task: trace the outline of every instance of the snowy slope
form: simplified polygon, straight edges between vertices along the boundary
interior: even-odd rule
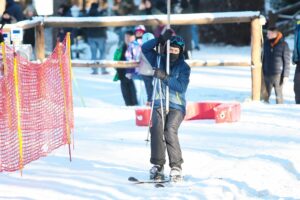
[[[67,146],[59,148],[49,155],[25,166],[22,178],[19,173],[0,173],[0,199],[97,199],[253,199],[300,199],[300,132],[299,128],[300,106],[294,104],[293,83],[291,78],[285,89],[286,104],[280,105],[274,105],[274,94],[272,98],[272,104],[268,105],[258,102],[251,102],[251,80],[250,68],[244,67],[209,67],[205,68],[193,68],[187,96],[189,101],[239,101],[242,106],[241,121],[236,123],[216,124],[213,120],[191,121],[184,121],[181,127],[179,135],[184,157],[183,171],[186,181],[163,188],[155,188],[151,185],[133,185],[126,180],[130,176],[135,176],[142,179],[148,178],[150,147],[145,142],[147,135],[147,127],[135,127],[135,118],[134,107],[124,107],[118,82],[113,82],[114,69],[108,76],[92,76],[89,69],[78,68],[74,69],[77,86],[74,84],[74,103],[75,121],[73,161],[69,163]],[[198,52],[192,52],[194,57],[214,59],[220,58],[249,59],[250,49],[246,47],[201,46],[202,50]],[[166,174],[170,170],[166,165]],[[86,106],[82,106],[82,98]],[[291,77],[294,71],[293,66]]]

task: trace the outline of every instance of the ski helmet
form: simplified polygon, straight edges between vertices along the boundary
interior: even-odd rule
[[[185,43],[182,37],[181,37],[177,35],[173,36],[170,38],[170,46],[179,47],[182,54],[183,50],[184,52]]]
[[[142,43],[144,43],[150,40],[155,38],[153,34],[149,32],[145,33],[142,37]]]

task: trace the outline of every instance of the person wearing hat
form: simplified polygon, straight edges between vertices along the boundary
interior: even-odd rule
[[[139,25],[135,27],[135,36],[137,41],[141,44],[143,42],[141,42],[143,34],[145,33],[146,29],[144,25]]]
[[[144,25],[137,25],[134,30],[134,34],[135,40],[129,43],[126,51],[125,56],[127,61],[140,61],[141,52],[142,38],[142,37],[146,30]],[[142,84],[142,78],[139,73],[139,67],[136,68],[128,68],[126,71],[126,77],[129,79],[133,79],[135,84],[136,92],[137,92],[138,104],[140,105],[142,104],[144,99],[143,100]]]
[[[290,69],[290,50],[288,45],[285,41],[282,33],[275,27],[269,27],[267,33],[267,39],[264,44],[263,65],[263,71],[264,79],[266,87],[267,94],[264,100],[265,102],[269,103],[269,99],[271,95],[272,90],[274,87],[276,98],[276,103],[281,104],[284,102],[283,97],[283,85],[288,81]]]
[[[150,161],[153,165],[150,171],[150,179],[156,179],[154,180],[164,179],[164,165],[166,162],[166,150],[168,154],[170,170],[170,179],[176,181],[182,178],[182,166],[183,161],[181,149],[178,136],[178,130],[180,125],[184,118],[186,111],[185,109],[186,105],[186,100],[185,95],[189,83],[190,71],[189,65],[185,62],[183,54],[185,43],[181,36],[174,35],[172,30],[167,29],[164,34],[147,42],[142,45],[142,51],[154,70],[154,77],[161,80],[162,93],[159,96],[159,83],[154,89],[157,95],[154,96],[153,105],[152,125],[150,129],[151,137],[151,156]],[[154,49],[158,45],[165,47],[167,40],[170,40],[170,73],[166,74],[166,51],[161,54],[163,55],[158,54]],[[169,86],[169,112],[166,114],[166,86]],[[160,104],[160,97],[163,101],[163,105]],[[161,106],[163,107],[164,113],[161,113]],[[161,56],[160,62],[158,63],[158,57]]]
[[[124,100],[126,106],[134,106],[138,105],[138,104],[135,85],[133,80],[132,77],[130,77],[126,76],[127,72],[127,68],[116,68],[117,73],[115,77],[114,76],[114,81],[120,80],[120,85],[122,96]],[[132,43],[135,39],[135,36],[133,31],[129,30],[125,32],[124,36],[124,40],[121,44],[116,50],[114,54],[114,60],[116,61],[123,60],[127,60],[126,55],[128,47],[128,45]]]

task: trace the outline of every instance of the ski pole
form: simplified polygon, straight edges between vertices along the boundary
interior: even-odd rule
[[[160,79],[158,83],[159,83],[159,94],[160,98],[161,112],[162,121],[163,131],[164,132],[165,125],[164,122],[164,113],[163,104],[162,89],[162,83]]]
[[[145,141],[147,141],[147,143],[149,142],[150,130],[150,129],[152,125],[152,120],[154,105],[155,98],[156,94],[156,90],[158,79],[159,78],[154,78],[154,87],[153,87],[154,89],[152,95],[152,102],[150,114],[150,118],[148,126],[148,130],[147,137]],[[157,57],[157,65],[159,69],[160,63],[160,59],[161,61],[160,53]],[[157,46],[157,50],[159,54],[160,52],[160,46],[161,45]]]
[[[149,142],[150,130],[152,122],[152,118],[154,106],[154,101],[156,93],[156,88],[158,80],[156,77],[154,80],[154,88],[152,96],[152,102],[150,114],[150,118],[148,126],[148,130],[147,137],[145,141]]]

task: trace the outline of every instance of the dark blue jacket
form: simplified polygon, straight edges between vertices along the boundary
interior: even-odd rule
[[[165,86],[168,85],[170,93],[169,99],[170,103],[170,108],[176,109],[181,111],[185,114],[186,101],[185,96],[188,85],[189,84],[190,68],[184,60],[184,56],[182,54],[177,61],[170,66],[170,73],[166,79],[162,83],[162,92],[163,104],[165,108]],[[142,51],[145,56],[153,68],[158,68],[158,63],[157,65],[159,55],[154,49],[157,43],[157,39],[152,39],[142,45]],[[156,88],[156,94],[154,104],[154,108],[160,108],[159,83]],[[161,56],[160,64],[159,68],[165,70],[166,70],[166,55]]]
[[[21,6],[18,4],[13,1],[15,0],[6,0],[6,10],[5,10],[8,14],[12,16],[18,21],[24,20],[24,17]]]
[[[290,50],[288,45],[284,40],[282,37],[278,42],[273,48],[268,40],[265,41],[264,46],[263,67],[263,72],[265,76],[277,75],[281,75],[283,77],[289,77],[290,67]]]
[[[296,26],[295,30],[294,39],[294,46],[293,57],[292,59],[294,64],[299,63],[300,63],[300,21],[299,21]]]
[[[86,28],[87,32],[87,36],[93,38],[107,38],[107,32],[106,34],[107,28],[105,27],[89,27],[91,28]],[[100,11],[96,10],[98,9],[98,4],[94,3],[89,11],[88,16],[89,17],[94,17],[107,16],[108,14],[108,10],[106,9],[104,9]]]

